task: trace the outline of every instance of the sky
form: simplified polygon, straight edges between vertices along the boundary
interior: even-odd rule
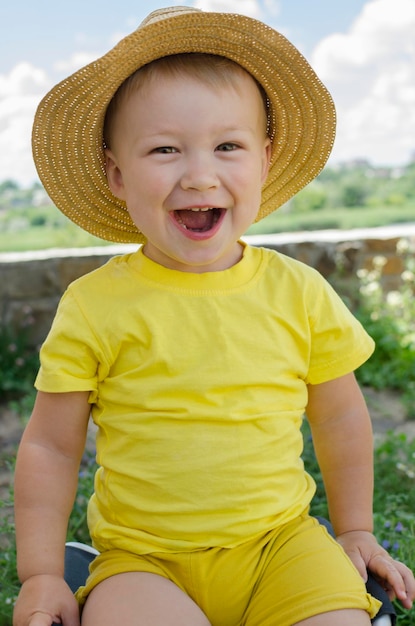
[[[149,12],[162,6],[178,4],[197,7],[205,10],[243,13],[265,22],[288,37],[307,58],[334,97],[338,118],[337,138],[328,165],[364,158],[376,166],[402,166],[415,159],[415,0],[244,0],[168,0],[162,3],[152,0],[118,0],[112,4],[96,0],[72,0],[68,2],[53,0],[14,0],[0,3],[0,181],[12,179],[24,187],[38,180],[32,160],[30,142],[31,128],[36,107],[42,98],[57,82],[109,50],[119,39],[133,31]]]

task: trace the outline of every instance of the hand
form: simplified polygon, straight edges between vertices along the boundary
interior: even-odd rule
[[[348,555],[364,580],[367,581],[367,569],[371,572],[384,588],[391,600],[398,599],[406,609],[410,609],[415,596],[415,581],[414,576],[410,569],[402,563],[393,559],[384,548],[380,546],[372,533],[365,531],[351,531],[337,535],[337,540]]]
[[[79,609],[74,596],[65,581],[59,576],[42,574],[30,577],[23,583],[15,606],[13,618],[13,626],[50,626],[54,623],[61,623],[65,626],[80,626]]]

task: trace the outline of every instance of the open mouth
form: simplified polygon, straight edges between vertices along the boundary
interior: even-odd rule
[[[176,210],[174,212],[175,219],[180,226],[186,230],[194,232],[207,232],[213,229],[220,219],[225,210],[224,209],[212,207],[212,208],[207,207],[199,208],[195,207],[190,209]]]

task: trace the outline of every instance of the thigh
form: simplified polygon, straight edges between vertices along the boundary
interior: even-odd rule
[[[124,626],[210,626],[206,617],[198,606],[178,587],[168,579],[158,575],[145,572],[128,572],[109,577],[101,582],[92,590],[87,599],[82,614],[82,626],[113,626],[117,624]]]
[[[338,543],[312,518],[305,516],[289,524],[270,541],[264,553],[260,574],[243,621],[244,626],[290,626],[304,622],[304,626],[324,625],[331,623],[324,620],[323,615],[335,611],[356,611],[362,615],[363,622],[350,622],[350,624],[369,624],[371,620],[365,615],[373,617],[380,607],[380,603],[367,594],[364,583],[357,571]],[[347,620],[338,624],[348,624]],[[314,617],[314,621],[307,621]]]

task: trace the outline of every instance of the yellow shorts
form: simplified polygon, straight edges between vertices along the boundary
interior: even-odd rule
[[[91,572],[85,587],[81,587],[76,594],[81,606],[93,588],[108,577],[121,573],[135,571],[148,572],[168,578],[192,598],[205,614],[213,626],[288,626],[317,614],[347,608],[363,609],[373,618],[382,604],[368,594],[362,579],[340,546],[314,518],[305,515],[265,535],[231,549],[214,548],[188,553],[137,555],[119,550],[110,550],[98,556],[91,565]]]

